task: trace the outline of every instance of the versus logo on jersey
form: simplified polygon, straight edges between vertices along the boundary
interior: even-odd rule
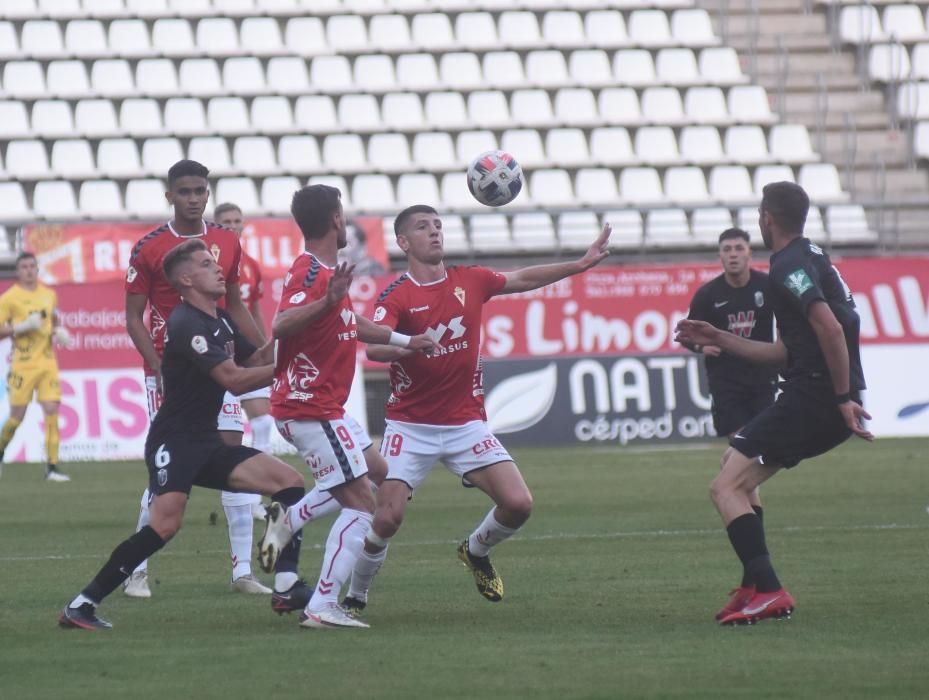
[[[301,291],[292,295],[288,301],[292,304],[298,304],[302,302],[306,297],[305,292]]]
[[[133,266],[129,266],[127,270],[127,283],[133,283],[137,276],[137,270]]]
[[[199,354],[205,354],[208,349],[208,345],[207,341],[205,337],[201,335],[197,335],[192,337],[191,342],[191,346],[193,350]]]
[[[379,305],[375,310],[373,317],[373,322],[378,322],[382,320],[386,317],[387,312],[385,307]]]
[[[440,323],[436,328],[427,328],[423,333],[428,336],[437,343],[440,342],[447,331],[451,331],[450,341],[460,338],[465,334],[466,330],[462,323],[463,316],[459,316],[450,320],[448,324]]]
[[[799,298],[808,290],[814,286],[812,281],[807,273],[804,269],[800,268],[789,274],[785,281],[785,286]]]
[[[353,312],[349,309],[343,309],[340,314],[343,323],[347,326],[355,322],[355,316]]]

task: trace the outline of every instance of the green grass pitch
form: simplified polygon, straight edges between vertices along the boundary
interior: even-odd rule
[[[328,632],[298,628],[296,614],[280,617],[271,613],[268,599],[229,593],[227,541],[218,493],[195,489],[181,534],[151,562],[154,598],[143,602],[115,593],[100,608],[115,630],[95,633],[57,628],[57,611],[90,579],[116,544],[133,531],[144,475],[142,463],[74,464],[71,484],[46,484],[38,465],[5,465],[0,486],[0,698],[243,698],[644,698],[923,698],[929,694],[929,476],[926,440],[885,440],[870,445],[858,440],[779,476],[762,489],[769,548],[781,579],[798,600],[793,619],[743,628],[718,628],[712,617],[740,576],[738,564],[708,498],[708,485],[718,466],[723,443],[675,449],[529,449],[513,451],[535,495],[535,515],[517,537],[497,548],[493,559],[506,584],[506,600],[496,605],[479,598],[469,573],[456,561],[455,546],[479,521],[490,503],[476,490],[465,490],[440,467],[418,493],[373,590],[366,616],[370,630]],[[315,582],[328,521],[307,528],[301,570]]]

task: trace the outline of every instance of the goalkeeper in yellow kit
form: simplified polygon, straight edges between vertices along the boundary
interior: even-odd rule
[[[13,349],[8,380],[10,415],[0,431],[0,465],[3,454],[24,418],[28,406],[35,393],[45,415],[46,448],[48,464],[46,477],[48,481],[61,482],[71,479],[57,469],[59,446],[58,410],[61,396],[57,361],[52,344],[66,344],[69,340],[67,330],[58,324],[57,295],[52,289],[38,282],[38,265],[35,255],[24,251],[16,260],[17,283],[0,296],[0,338],[13,337]]]

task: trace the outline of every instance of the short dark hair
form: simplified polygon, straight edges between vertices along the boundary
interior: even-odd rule
[[[291,208],[291,213],[302,233],[305,240],[321,238],[326,234],[329,229],[331,216],[339,209],[341,201],[341,193],[338,188],[323,184],[316,184],[306,186],[295,192],[292,199]]]
[[[183,263],[191,260],[194,253],[201,250],[206,251],[207,247],[203,240],[199,238],[195,238],[184,242],[174,248],[165,255],[162,265],[165,276],[172,285],[176,287],[176,281],[175,277],[179,268]]]
[[[215,207],[213,217],[214,221],[219,219],[219,217],[228,212],[233,211],[237,211],[240,215],[243,213],[241,208],[237,205],[229,202],[219,204]]]
[[[181,178],[187,176],[193,176],[200,177],[207,179],[209,175],[209,170],[203,165],[196,161],[186,159],[176,162],[168,171],[168,188],[171,189],[176,181]]]
[[[395,235],[399,235],[401,228],[409,218],[415,214],[422,213],[433,214],[437,215],[438,213],[436,209],[428,205],[418,204],[420,205],[413,205],[402,210],[395,219],[394,224],[394,229]]]
[[[14,267],[18,265],[21,261],[28,259],[32,259],[37,261],[36,255],[34,253],[27,251],[22,251],[16,258]]]
[[[748,233],[742,229],[738,228],[729,228],[722,232],[719,237],[718,243],[721,245],[725,240],[736,239],[741,239],[750,244],[750,237]]]
[[[810,205],[809,197],[802,187],[793,182],[782,181],[767,184],[763,188],[761,208],[770,214],[780,229],[787,233],[802,234],[805,224]]]

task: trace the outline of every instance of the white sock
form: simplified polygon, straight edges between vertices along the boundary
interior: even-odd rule
[[[373,580],[386,559],[388,546],[376,553],[372,554],[362,547],[355,564],[352,574],[348,596],[367,603],[367,595]]]
[[[276,425],[273,418],[270,414],[265,414],[249,420],[249,424],[252,431],[252,446],[256,449],[266,452],[270,452],[272,431]]]
[[[288,591],[298,580],[298,575],[294,572],[281,572],[275,574],[273,587],[276,592],[282,593]]]
[[[316,487],[306,494],[302,499],[288,509],[284,521],[292,533],[300,530],[308,523],[328,514],[340,510],[341,506],[337,500],[327,492],[322,492]]]
[[[78,608],[83,604],[88,603],[95,607],[96,607],[98,603],[92,600],[83,594],[79,594],[68,606],[70,608]]]
[[[250,505],[239,505],[233,506],[223,505],[228,526],[232,565],[232,581],[251,573],[250,559],[253,536],[253,521]]]
[[[319,611],[329,603],[337,603],[340,591],[352,572],[359,554],[363,546],[364,538],[373,518],[372,514],[356,510],[343,508],[331,529],[328,537],[319,582],[306,609]]]
[[[468,549],[472,555],[482,557],[488,555],[490,548],[510,537],[518,530],[501,525],[494,516],[495,507],[490,510],[476,530],[469,536]]]
[[[150,520],[149,513],[150,493],[148,487],[143,492],[140,504],[140,511],[136,531],[136,533],[149,524]],[[133,574],[138,572],[147,573],[147,567],[148,559],[144,560],[134,569]]]

